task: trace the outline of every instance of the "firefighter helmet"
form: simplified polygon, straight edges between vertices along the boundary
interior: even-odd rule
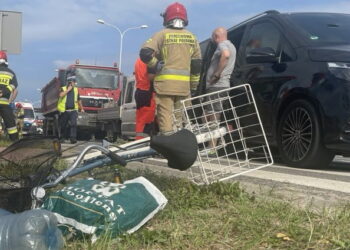
[[[21,103],[17,102],[19,103],[16,103],[16,108],[22,108],[23,107]]]
[[[0,64],[4,64],[3,63],[7,64],[7,55],[5,51],[1,51],[0,49]]]
[[[171,4],[166,8],[165,12],[160,15],[164,18],[163,25],[166,26],[173,20],[176,19],[180,19],[184,21],[184,25],[186,26],[188,25],[187,12],[185,6],[177,2]]]

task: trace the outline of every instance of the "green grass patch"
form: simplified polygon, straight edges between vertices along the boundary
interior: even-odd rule
[[[10,145],[11,143],[12,145],[12,141],[7,138],[0,136],[0,147],[6,147]]]
[[[92,245],[86,241],[67,242],[67,249],[350,249],[350,205],[331,209],[325,209],[320,212],[314,212],[311,206],[305,209],[293,207],[289,202],[272,200],[267,197],[257,197],[244,191],[237,183],[217,183],[206,186],[197,186],[185,180],[158,176],[148,172],[142,172],[122,171],[123,179],[129,179],[142,175],[158,187],[169,200],[168,205],[144,226],[134,234],[121,236],[117,239],[112,239],[106,235]]]

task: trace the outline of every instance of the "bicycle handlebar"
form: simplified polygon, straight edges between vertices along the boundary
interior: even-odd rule
[[[84,157],[90,150],[95,149],[99,150],[112,160],[111,161],[119,164],[123,166],[125,166],[127,163],[124,159],[115,153],[101,146],[97,145],[89,145],[81,152],[75,161],[72,166],[63,172],[61,174],[55,181],[47,183],[45,183],[39,186],[35,187],[31,190],[32,202],[32,209],[36,208],[39,201],[44,197],[45,197],[45,188],[51,188],[56,186],[63,180],[69,176],[79,165],[83,159]]]
[[[126,166],[127,162],[124,160],[126,159],[124,159],[117,154],[109,150],[109,151],[106,155],[114,162],[119,164],[123,166]]]
[[[56,186],[70,174],[74,169],[78,167],[81,162],[86,154],[92,149],[96,149],[100,151],[109,157],[112,161],[121,165],[124,166],[127,164],[125,160],[121,157],[113,152],[101,146],[97,145],[89,145],[81,152],[75,161],[73,165],[62,173],[55,181],[41,185],[42,188],[50,188]]]

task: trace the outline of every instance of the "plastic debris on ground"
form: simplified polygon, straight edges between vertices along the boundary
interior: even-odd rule
[[[96,241],[99,236],[107,233],[112,237],[125,233],[132,233],[136,231],[156,214],[160,210],[166,206],[167,200],[163,194],[153,184],[143,177],[139,177],[134,179],[126,181],[122,184],[118,184],[109,182],[91,179],[80,180],[64,187],[64,188],[51,194],[46,200],[43,205],[44,208],[54,213],[59,223],[63,233],[68,237],[75,237],[90,235],[92,242]]]
[[[39,209],[26,211],[18,214],[13,214],[0,208],[0,249],[3,250],[58,250],[63,248],[64,242],[61,231],[57,228],[57,221],[55,216],[51,212]]]

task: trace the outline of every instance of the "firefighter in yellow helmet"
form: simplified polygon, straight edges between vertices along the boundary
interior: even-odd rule
[[[175,2],[167,7],[165,11],[162,15],[164,19],[163,25],[165,28],[153,35],[153,37],[146,41],[140,52],[140,58],[149,68],[153,68],[156,73],[154,80],[154,88],[156,93],[157,117],[161,134],[165,135],[172,134],[174,130],[174,124],[173,117],[174,111],[182,107],[181,101],[189,97],[191,93],[195,92],[197,88],[199,80],[201,67],[201,55],[199,45],[195,36],[189,31],[184,28],[188,25],[187,12],[182,4]],[[182,113],[175,113],[176,119],[179,122],[175,125],[181,126],[182,120]]]

